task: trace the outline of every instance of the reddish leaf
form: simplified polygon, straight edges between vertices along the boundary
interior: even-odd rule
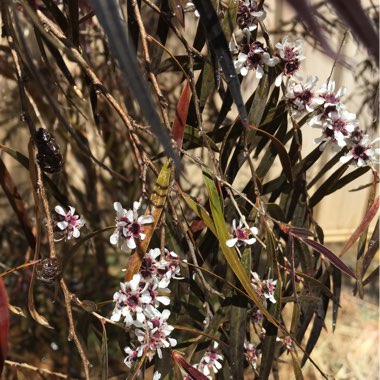
[[[372,220],[377,214],[379,207],[379,203],[380,197],[377,197],[367,212],[362,221],[359,225],[355,230],[349,239],[346,243],[339,256],[343,256],[355,242],[366,229]]]
[[[170,0],[169,4],[170,4],[173,10],[174,14],[176,18],[179,22],[182,27],[185,28],[185,19],[184,14],[183,7],[180,1],[178,0]]]
[[[296,237],[306,244],[310,246],[317,251],[327,258],[331,263],[332,264],[340,270],[356,280],[357,278],[353,271],[343,263],[338,256],[337,256],[331,251],[328,248],[317,242],[304,237]]]
[[[172,132],[173,137],[179,149],[182,148],[184,133],[189,107],[190,99],[191,95],[190,86],[188,82],[186,82],[181,94],[178,102],[174,119],[173,123]]]
[[[194,380],[208,380],[208,377],[207,377],[201,372],[192,366],[183,358],[181,354],[173,350],[172,355],[173,360],[181,366]]]
[[[304,228],[296,227],[289,225],[283,224],[282,223],[280,227],[283,232],[298,238],[302,237],[313,236],[315,235],[310,231]]]
[[[7,356],[8,348],[9,326],[10,317],[9,310],[9,306],[7,292],[2,278],[0,278],[0,374],[1,374],[6,356]]]

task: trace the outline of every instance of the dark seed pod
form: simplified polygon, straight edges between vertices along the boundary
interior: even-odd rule
[[[42,170],[48,173],[55,173],[59,171],[62,167],[64,162],[62,154],[61,154],[59,145],[55,141],[53,135],[49,133],[46,129],[39,128],[35,135],[35,140],[38,152],[37,155],[37,161],[39,165]]]
[[[38,263],[36,267],[36,271],[37,279],[50,284],[58,280],[62,277],[62,268],[60,262],[55,258],[47,258],[43,259]]]

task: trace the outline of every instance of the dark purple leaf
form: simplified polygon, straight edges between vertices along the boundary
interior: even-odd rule
[[[298,238],[306,244],[310,246],[317,251],[322,254],[325,258],[329,260],[331,264],[335,266],[340,270],[348,275],[354,279],[358,279],[357,278],[353,271],[343,263],[338,256],[337,256],[331,251],[328,248],[317,242],[309,239],[308,238],[298,237]]]

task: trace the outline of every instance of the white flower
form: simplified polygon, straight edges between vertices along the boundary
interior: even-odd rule
[[[140,202],[133,202],[133,210],[125,210],[119,202],[114,202],[114,208],[117,212],[116,219],[116,228],[114,232],[110,238],[110,244],[117,245],[121,240],[121,249],[125,251],[136,248],[136,240],[144,240],[146,235],[145,236],[143,225],[153,223],[154,219],[151,215],[143,216],[139,216],[137,212],[140,208]]]
[[[158,259],[161,254],[161,250],[158,248],[152,249],[145,255],[140,268],[140,273],[142,277],[145,281],[149,281],[156,284],[159,289],[165,289],[169,285],[171,278],[181,279],[180,274],[180,269],[178,256],[174,252],[170,251],[165,248],[165,253],[162,258]]]
[[[315,144],[322,143],[319,150],[324,150],[328,143],[334,143],[336,151],[340,149],[345,146],[349,143],[349,138],[350,134],[355,130],[357,126],[357,122],[356,115],[348,112],[343,109],[337,108],[337,110],[329,113],[327,117],[323,122],[322,125],[314,124],[313,127],[322,128],[322,136],[314,140]]]
[[[345,94],[347,92],[347,88],[346,87],[342,87],[336,92],[334,92],[335,88],[335,81],[331,80],[329,82],[322,84],[320,88],[317,92],[322,99],[323,97],[324,103],[324,108],[340,105],[341,105],[341,99]]]
[[[373,163],[380,163],[380,148],[375,148],[374,146],[379,140],[380,142],[380,137],[376,138],[371,142],[369,142],[369,135],[364,135],[361,140],[357,144],[353,145],[349,152],[344,156],[340,158],[340,163],[345,163],[351,160],[359,167],[367,165],[371,165]]]
[[[57,214],[55,218],[56,219],[55,224],[66,239],[70,240],[72,238],[78,238],[80,235],[80,230],[85,224],[84,218],[78,215],[75,215],[75,208],[69,205],[69,210],[66,212],[61,206],[57,205],[54,210]]]
[[[318,78],[314,76],[310,76],[305,84],[303,85],[299,83],[291,83],[285,96],[287,103],[293,112],[295,117],[305,112],[312,112],[319,105],[323,104],[323,99],[315,96],[313,90]]]
[[[240,220],[238,226],[236,226],[236,221],[235,218],[232,222],[233,232],[233,237],[225,242],[228,247],[232,247],[236,245],[246,244],[251,245],[255,243],[257,238],[253,237],[258,234],[258,230],[256,227],[246,228],[243,220]]]
[[[260,297],[267,299],[272,303],[276,303],[276,299],[274,297],[274,293],[276,288],[277,282],[277,280],[269,279],[265,280],[261,280],[256,272],[253,272],[251,281],[254,289]]]
[[[279,87],[281,84],[284,76],[289,77],[293,76],[297,77],[296,72],[300,69],[301,61],[305,58],[302,51],[303,40],[299,39],[294,42],[288,39],[288,37],[284,37],[281,43],[277,43],[276,47],[278,50],[277,54],[281,59],[281,64],[279,65],[281,68],[281,72],[278,76],[275,81],[275,86]]]
[[[256,78],[261,79],[264,74],[264,65],[272,67],[276,65],[280,61],[278,57],[271,57],[269,53],[262,43],[258,41],[256,41],[249,44],[242,44],[237,58],[234,62],[235,69],[237,73],[243,76],[247,75],[248,70],[256,69]],[[231,49],[235,46],[230,46]]]
[[[218,362],[223,360],[223,355],[217,353],[218,343],[214,341],[213,347],[206,351],[206,352],[198,365],[193,365],[206,376],[217,373],[222,367],[222,363]]]
[[[175,328],[166,322],[170,315],[170,311],[166,309],[161,313],[157,310],[155,310],[147,321],[146,320],[145,330],[136,329],[135,333],[139,342],[142,343],[142,346],[147,355],[150,360],[151,360],[157,351],[158,358],[162,358],[162,348],[173,347],[177,344],[176,339],[168,337]]]
[[[119,321],[121,317],[124,317],[124,322],[127,326],[131,326],[136,321],[142,323],[146,318],[144,312],[144,307],[152,302],[152,297],[148,289],[149,284],[141,283],[141,275],[136,273],[130,281],[120,284],[121,290],[114,294],[113,299],[116,304],[111,317],[111,320],[115,321]]]
[[[130,368],[131,368],[133,363],[136,361],[137,361],[138,357],[141,357],[143,352],[144,351],[134,349],[129,347],[125,347],[124,350],[127,355],[124,361],[125,364]]]
[[[262,21],[266,18],[266,13],[263,9],[259,10],[257,8],[257,3],[252,0],[239,0],[239,3],[237,13],[237,23],[239,27],[243,30],[254,31],[257,27],[257,21]]]
[[[282,342],[286,349],[288,353],[294,351],[294,347],[292,338],[289,336],[284,336],[286,337],[282,338],[277,337],[275,341]]]
[[[161,379],[161,373],[160,373],[157,371],[155,371],[153,377],[153,379],[151,380],[157,380]]]

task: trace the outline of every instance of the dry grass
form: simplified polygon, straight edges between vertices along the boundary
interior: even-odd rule
[[[322,332],[316,347],[312,354],[314,360],[326,374],[330,375],[336,380],[371,380],[379,379],[379,306],[377,296],[366,300],[362,300],[352,295],[349,288],[346,286],[342,292],[341,301],[341,308],[336,329],[333,334],[332,329],[331,306],[326,319],[326,324],[325,328]],[[303,371],[305,379],[310,380],[318,380],[323,378],[309,361]],[[280,367],[280,379],[290,379],[294,377],[292,366],[289,356],[289,365]]]

